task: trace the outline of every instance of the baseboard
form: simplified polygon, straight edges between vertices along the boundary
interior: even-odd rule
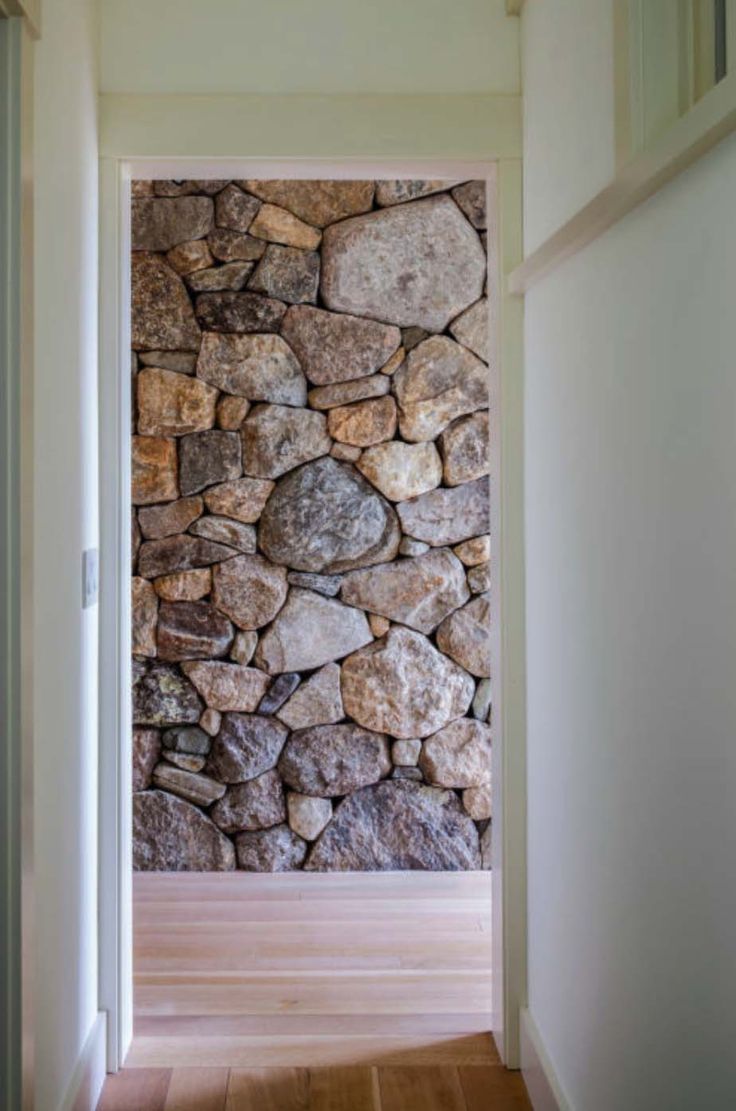
[[[549,1056],[543,1043],[538,1029],[528,1009],[522,1008],[520,1022],[521,1030],[521,1069],[534,1111],[572,1111],[572,1106],[564,1094],[552,1066]]]
[[[58,1111],[95,1111],[104,1083],[106,1071],[106,1035],[107,1017],[104,1012],[99,1012],[94,1021],[78,1060],[66,1092],[58,1107]]]

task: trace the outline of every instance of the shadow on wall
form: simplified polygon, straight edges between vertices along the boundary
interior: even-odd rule
[[[139,870],[461,870],[490,866],[488,395],[489,391],[485,183],[430,181],[202,181],[134,181],[132,224],[133,501],[134,863]]]

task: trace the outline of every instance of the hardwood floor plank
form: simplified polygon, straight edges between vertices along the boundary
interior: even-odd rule
[[[318,1068],[309,1070],[310,1088],[310,1111],[381,1111],[375,1104],[374,1092],[373,1069],[369,1068],[344,1067],[344,1068]]]
[[[309,1077],[306,1069],[273,1068],[255,1069],[235,1069],[231,1071],[227,1095],[226,1111],[310,1111],[309,1092]]]
[[[228,1068],[200,1068],[185,1067],[173,1069],[164,1111],[224,1111],[228,1085],[229,1072]]]
[[[171,1070],[166,1068],[152,1068],[132,1069],[126,1068],[120,1072],[107,1078],[97,1111],[161,1111],[165,1111],[167,1095],[171,1077]]]
[[[136,898],[142,901],[152,898],[156,901],[189,900],[193,898],[219,899],[251,897],[255,898],[292,901],[296,898],[312,900],[335,899],[381,900],[386,897],[438,899],[438,886],[448,898],[459,899],[466,898],[477,899],[483,894],[491,896],[491,872],[444,872],[304,873],[224,873],[138,873],[135,877]]]
[[[451,1066],[439,1067],[411,1068],[379,1068],[378,1073],[382,1111],[457,1111],[466,1111],[465,1101],[457,1070]]]
[[[510,1071],[502,1067],[476,1067],[459,1067],[458,1072],[468,1111],[531,1111],[532,1107],[520,1072]]]
[[[486,1014],[450,1013],[427,1013],[389,1015],[385,1014],[323,1015],[310,1016],[308,1025],[310,1036],[329,1034],[333,1036],[362,1035],[378,1036],[405,1035],[413,1036],[440,1035],[444,1037],[485,1033],[488,1029],[488,1018]],[[200,1017],[196,1015],[170,1016],[136,1016],[134,1031],[135,1037],[188,1037],[228,1035],[233,1036],[299,1035],[305,1032],[304,1018],[298,1014],[238,1014]]]

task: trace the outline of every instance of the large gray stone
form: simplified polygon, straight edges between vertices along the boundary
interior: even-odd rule
[[[288,588],[285,568],[274,564],[259,555],[242,555],[216,566],[213,573],[212,600],[215,606],[230,617],[243,630],[255,630],[271,622],[285,603]]]
[[[386,777],[392,769],[389,744],[385,735],[372,732],[351,723],[318,726],[294,732],[288,740],[281,755],[278,767],[281,777],[290,788],[303,794],[325,797],[342,796]]]
[[[197,350],[200,342],[200,331],[183,281],[159,255],[135,252],[131,260],[131,344],[134,350]]]
[[[265,401],[287,405],[302,406],[306,404],[307,392],[306,380],[292,350],[280,336],[269,334],[224,335],[216,333],[204,333],[197,366],[197,377],[230,394],[242,396],[255,401]]]
[[[282,823],[286,820],[286,806],[283,788],[280,777],[276,771],[269,771],[249,781],[229,787],[223,797],[215,805],[210,812],[211,818],[222,831],[229,834],[266,829]]]
[[[344,712],[340,688],[340,666],[334,662],[326,665],[316,672],[298,688],[287,702],[277,713],[278,718],[292,729],[302,729],[322,724],[333,724],[344,718]]]
[[[243,468],[246,474],[260,478],[274,479],[304,463],[327,454],[332,442],[327,432],[326,419],[323,414],[304,409],[278,405],[260,405],[255,407],[242,426]]]
[[[370,209],[372,205],[374,186],[373,181],[311,180],[283,180],[244,180],[239,183],[243,188],[262,200],[285,208],[307,223],[321,228],[331,223]]]
[[[265,333],[278,331],[281,321],[286,310],[286,305],[256,292],[234,292],[226,291],[203,293],[196,298],[196,315],[203,328],[210,331],[229,333]]]
[[[235,869],[235,851],[233,845],[197,807],[168,793],[156,790],[137,793],[133,795],[133,868],[138,871],[176,872],[181,871],[229,871]]]
[[[190,196],[173,198],[133,198],[131,209],[131,243],[133,251],[149,251],[156,252],[167,251],[179,244],[207,236],[213,226],[213,201],[206,197]]]
[[[208,515],[198,520],[191,526],[190,531],[194,535],[227,545],[242,553],[254,553],[256,549],[256,533],[253,525],[247,525],[226,517]]]
[[[301,250],[297,248],[271,243],[267,248],[248,283],[248,288],[286,302],[292,304],[316,301],[319,286],[320,256],[318,252]]]
[[[474,683],[468,674],[442,654],[421,633],[399,626],[392,626],[386,636],[349,656],[342,664],[342,693],[345,712],[361,725],[376,732],[384,732],[398,738],[420,738],[428,736],[467,711],[474,693]]]
[[[455,789],[476,787],[489,783],[491,774],[491,731],[489,726],[481,721],[462,718],[451,723],[424,741],[419,759],[419,765],[427,781],[438,786]]]
[[[227,784],[243,782],[254,778],[275,767],[289,731],[277,718],[254,714],[236,713],[224,713],[221,730],[214,740],[207,769],[209,774]]]
[[[400,532],[395,511],[367,481],[351,466],[327,457],[301,467],[279,481],[262,514],[259,527],[259,545],[274,562],[284,564],[296,570],[333,573],[380,563],[395,558],[400,540]]]
[[[417,346],[409,355],[394,377],[394,389],[399,405],[399,428],[404,439],[414,442],[433,440],[450,422],[463,415],[489,405],[489,371],[487,366],[469,351],[446,336],[433,336]]]
[[[162,602],[159,608],[158,633],[158,655],[160,659],[170,661],[205,659],[225,655],[229,650],[234,634],[231,622],[212,605],[203,601],[191,602]]]
[[[186,495],[197,493],[211,485],[237,478],[242,474],[241,447],[240,437],[237,432],[228,432],[217,430],[209,430],[181,437],[179,448],[179,479],[181,494]]]
[[[486,477],[452,488],[438,488],[418,497],[399,504],[397,509],[403,530],[410,536],[434,546],[442,546],[456,544],[466,539],[488,532],[490,508],[489,503],[489,483]]]
[[[345,656],[373,640],[365,614],[336,600],[298,588],[291,588],[287,601],[267,631],[261,636],[254,659],[257,666],[272,674],[314,669]]]
[[[135,724],[156,726],[197,723],[204,707],[193,685],[175,666],[157,663],[135,669],[133,683],[133,720]]]
[[[348,604],[368,610],[428,634],[445,618],[464,603],[469,597],[463,565],[451,551],[445,549],[430,551],[420,556],[349,573],[344,577],[341,589],[341,599]]]
[[[309,871],[382,871],[418,870],[433,871],[471,870],[480,868],[480,856],[477,830],[453,792],[440,790],[402,779],[369,786],[347,797],[337,807],[331,821],[314,846],[305,867]]]
[[[295,352],[307,377],[316,385],[340,383],[372,375],[382,367],[400,346],[401,336],[398,328],[350,315],[344,315],[305,305],[292,306],[284,316],[281,332]]]
[[[439,649],[476,677],[488,677],[490,673],[491,656],[490,647],[490,596],[486,593],[482,593],[472,599],[467,605],[446,617],[437,630],[437,642]]]
[[[321,294],[328,308],[403,326],[417,325],[433,332],[442,332],[450,321],[481,296],[486,273],[486,258],[478,236],[451,199],[444,194],[378,211],[343,221],[326,229],[323,237]]]
[[[303,863],[307,850],[307,843],[290,829],[288,825],[284,824],[265,830],[239,833],[235,838],[238,866],[240,870],[255,872],[281,872],[299,869]]]

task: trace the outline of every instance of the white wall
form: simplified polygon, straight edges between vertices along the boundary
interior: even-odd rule
[[[733,307],[736,284],[736,137],[732,137],[659,194],[533,288],[526,297],[526,499],[528,684],[529,1007],[573,1111],[714,1111],[731,1104],[735,1080],[733,1040],[736,809],[733,799],[736,775],[736,314]],[[522,36],[526,105],[526,221],[534,242],[605,182],[604,142],[612,141],[609,65],[589,73],[585,54],[610,34],[607,2],[527,0]]]
[[[96,694],[97,612],[81,609],[81,552],[97,543],[96,451],[97,447],[97,191],[95,29],[92,0],[45,0],[43,33],[36,52],[35,182],[36,358],[35,401],[35,698],[37,995],[36,1018],[37,1111],[58,1108],[97,1012],[96,920],[97,916],[97,759]]]
[[[101,0],[101,90],[105,92],[176,93],[424,93],[445,94],[486,92],[519,93],[518,22],[505,16],[505,0],[375,0],[369,3],[350,0]]]

